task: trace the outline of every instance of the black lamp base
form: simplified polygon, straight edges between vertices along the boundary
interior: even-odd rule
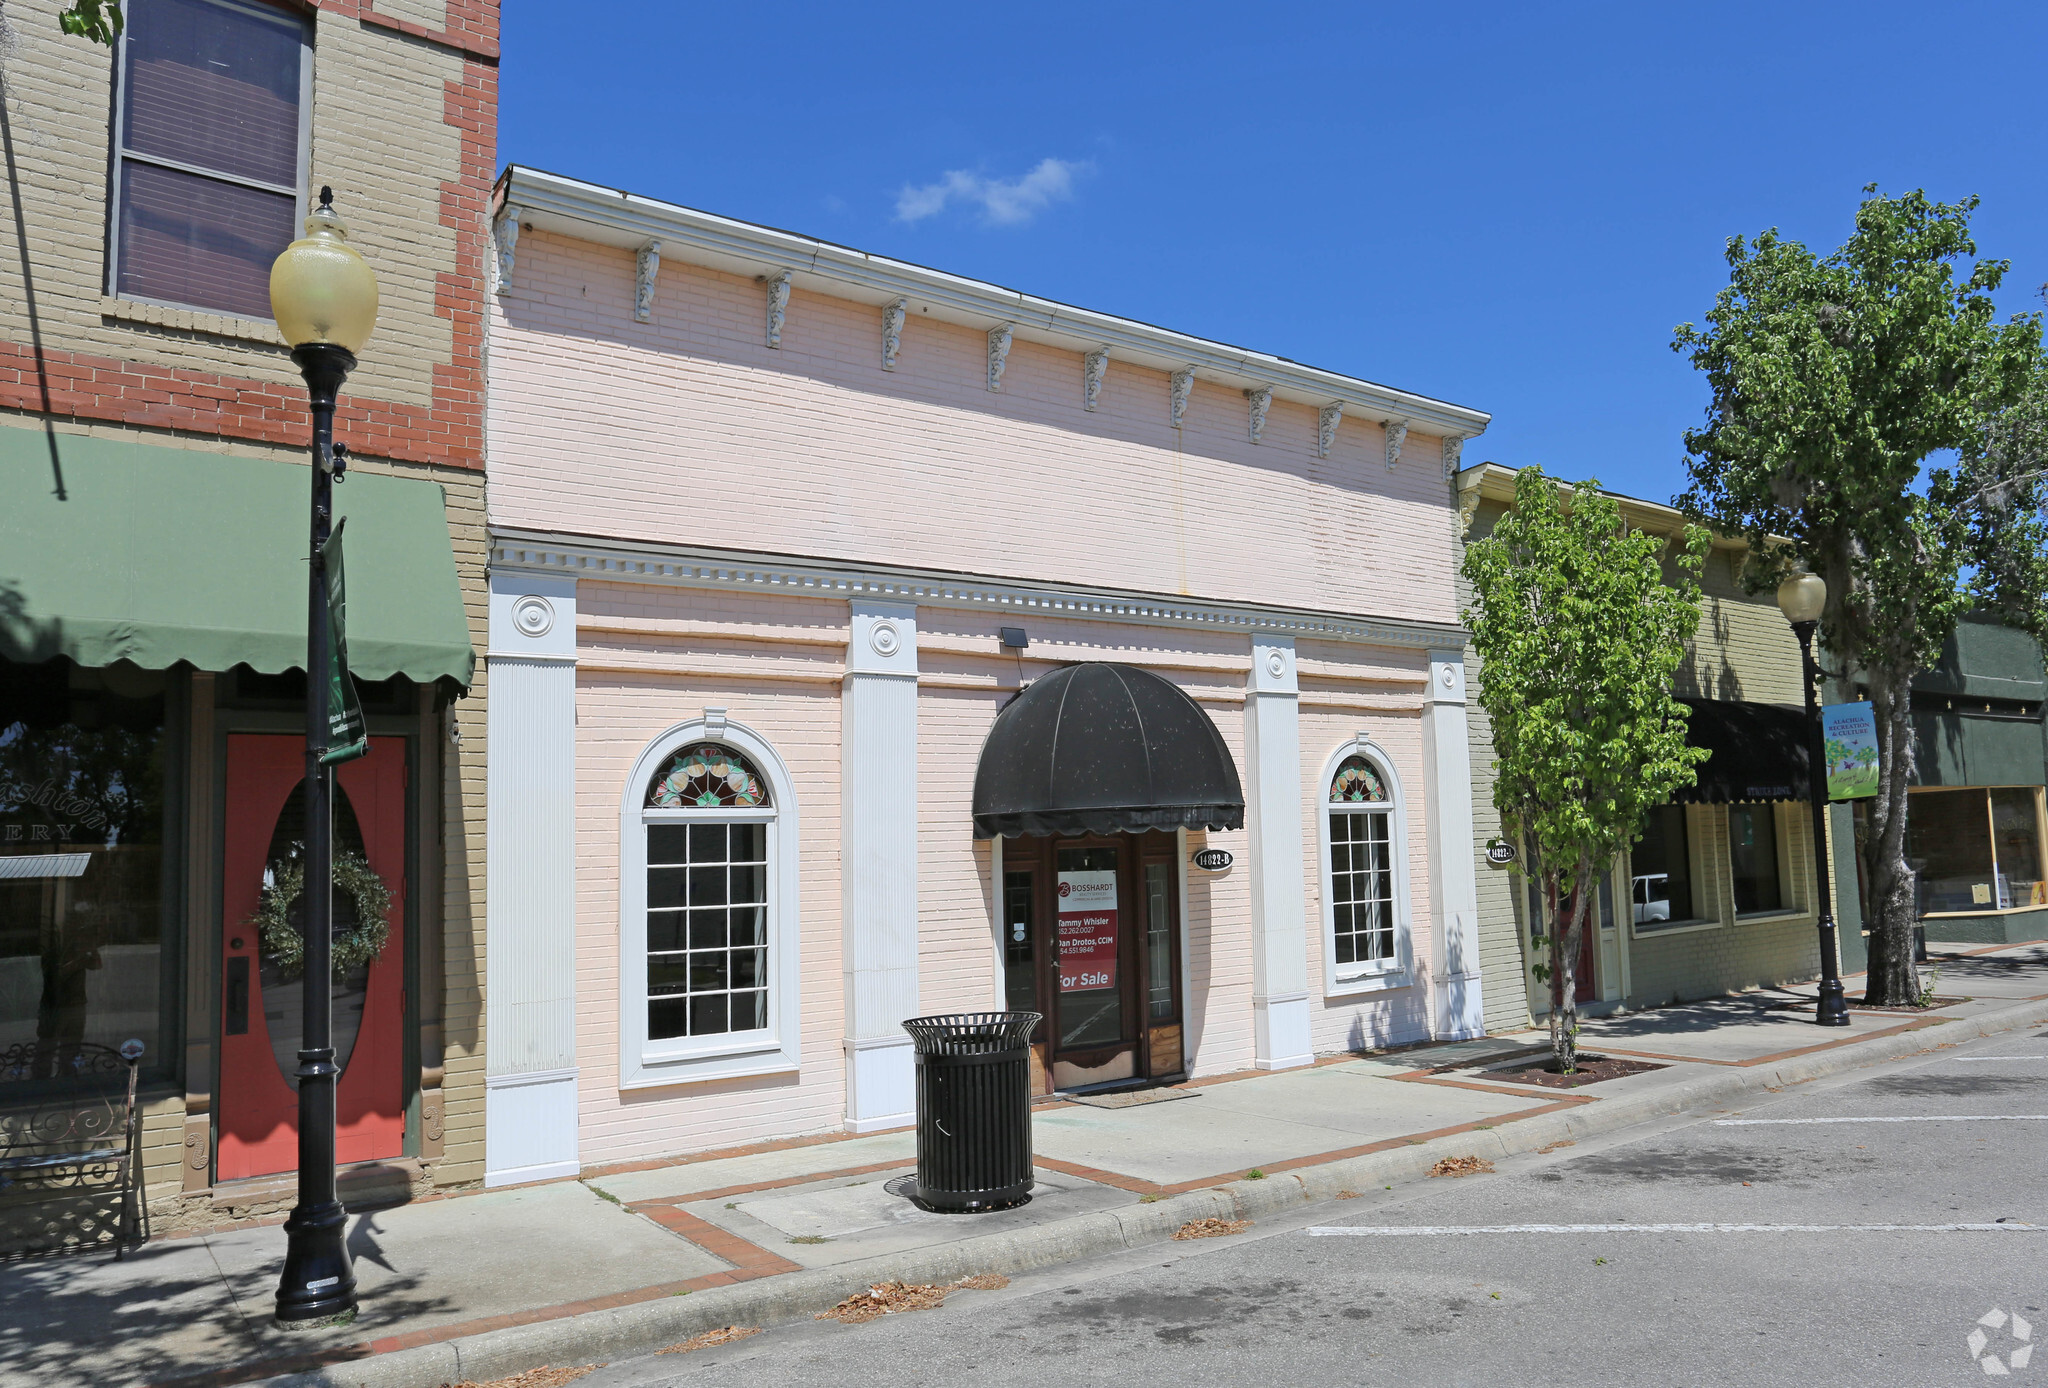
[[[1844,986],[1839,978],[1826,978],[1820,982],[1816,1024],[1827,1027],[1848,1027],[1851,1022],[1846,1003]]]
[[[284,1225],[288,1241],[285,1263],[276,1298],[275,1318],[280,1324],[325,1320],[354,1309],[357,1305],[356,1282],[345,1243],[346,1209],[338,1200],[322,1205],[295,1209]]]

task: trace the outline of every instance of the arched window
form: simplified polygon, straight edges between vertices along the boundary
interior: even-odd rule
[[[1362,739],[1343,746],[1326,767],[1323,783],[1324,805],[1320,813],[1326,992],[1337,993],[1405,985],[1409,956],[1406,830],[1398,782],[1386,757],[1377,747]]]
[[[726,721],[712,738],[701,719],[673,730],[643,753],[629,785],[622,860],[622,1086],[678,1082],[787,1068],[795,1065],[795,1007],[793,817],[786,775],[765,742]]]

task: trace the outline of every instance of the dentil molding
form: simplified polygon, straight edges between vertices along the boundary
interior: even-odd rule
[[[761,592],[829,599],[879,601],[1017,615],[1047,615],[1168,627],[1263,633],[1421,650],[1461,648],[1467,633],[1454,624],[1393,617],[1356,617],[1076,587],[995,581],[973,576],[795,562],[770,556],[735,555],[677,547],[632,546],[544,533],[503,531],[492,538],[493,571],[555,574],[580,579],[734,592]]]

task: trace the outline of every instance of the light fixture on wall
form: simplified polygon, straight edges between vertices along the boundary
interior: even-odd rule
[[[1851,1025],[1840,975],[1836,924],[1832,913],[1826,820],[1828,806],[1825,746],[1819,704],[1820,665],[1814,655],[1814,641],[1827,598],[1827,585],[1818,575],[1801,571],[1784,580],[1777,589],[1777,602],[1799,642],[1803,675],[1809,766],[1809,789],[1813,826],[1813,850],[1816,874],[1821,979],[1819,984],[1816,1024],[1843,1028]]]

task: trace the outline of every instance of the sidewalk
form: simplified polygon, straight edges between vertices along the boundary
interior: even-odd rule
[[[363,1297],[360,1318],[343,1329],[285,1334],[268,1323],[283,1234],[275,1224],[158,1241],[118,1262],[102,1255],[0,1265],[0,1382],[59,1388],[90,1384],[223,1384],[311,1370],[299,1383],[409,1388],[645,1353],[726,1322],[757,1324],[807,1313],[884,1278],[930,1281],[983,1271],[1014,1272],[1163,1238],[1192,1217],[1248,1218],[1354,1188],[1412,1178],[1445,1155],[1501,1156],[2000,1030],[2048,1020],[2048,946],[2034,943],[1939,960],[1938,994],[1969,999],[1919,1015],[1855,1010],[1846,1033],[1811,1026],[1811,985],[1585,1022],[1581,1049],[1655,1067],[1575,1090],[1508,1079],[1548,1048],[1539,1031],[1367,1057],[1335,1056],[1300,1071],[1214,1078],[1167,1090],[1041,1105],[1033,1117],[1039,1183],[1029,1206],[979,1217],[927,1214],[899,1193],[915,1162],[910,1133],[822,1139],[586,1173],[582,1179],[428,1200],[354,1216],[348,1233]]]

